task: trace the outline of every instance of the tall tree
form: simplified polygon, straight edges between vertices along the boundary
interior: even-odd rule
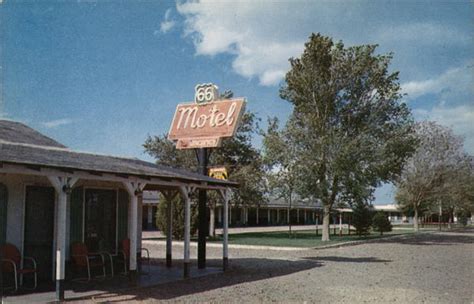
[[[384,181],[392,181],[400,172],[405,159],[413,151],[414,141],[412,134],[413,121],[409,110],[405,104],[400,102],[401,96],[397,72],[389,72],[389,65],[393,55],[379,55],[375,53],[376,45],[364,45],[345,48],[342,42],[334,44],[331,38],[312,33],[301,58],[290,58],[291,69],[286,75],[285,84],[280,91],[280,96],[294,105],[293,112],[287,123],[297,126],[290,129],[296,151],[297,162],[303,164],[302,171],[305,178],[301,180],[299,192],[304,196],[321,198],[324,213],[322,241],[329,241],[329,228],[330,212],[335,201],[341,200],[349,202],[370,200],[374,188]]]
[[[441,181],[431,200],[432,204],[431,208],[434,209],[439,208],[448,215],[448,227],[450,228],[456,214],[459,215],[469,215],[474,212],[474,158],[467,154],[463,154],[460,150],[459,153],[456,157],[457,161],[452,163],[448,166],[443,166],[444,172]]]
[[[263,147],[264,145],[263,156],[264,162],[268,168],[268,183],[273,197],[277,199],[282,198],[288,206],[288,217],[289,237],[292,233],[291,216],[292,205],[296,194],[300,176],[299,169],[300,165],[295,157],[296,147],[291,136],[291,129],[294,125],[287,124],[284,130],[279,130],[278,119],[274,118],[269,120],[268,131],[264,134]]]
[[[415,153],[407,160],[402,173],[399,179],[396,183],[397,188],[395,197],[399,206],[403,209],[408,209],[414,212],[413,222],[415,231],[419,231],[419,226],[418,221],[420,213],[440,203],[447,209],[451,201],[456,198],[455,191],[462,195],[468,193],[459,187],[468,187],[468,181],[462,182],[462,170],[466,164],[466,155],[463,149],[463,139],[453,134],[451,129],[429,121],[416,124],[416,132],[419,143]],[[451,182],[457,179],[462,184],[456,185]]]

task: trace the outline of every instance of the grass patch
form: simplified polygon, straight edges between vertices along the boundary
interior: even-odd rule
[[[266,246],[289,247],[315,247],[328,245],[351,241],[374,239],[389,235],[395,235],[413,233],[413,229],[399,229],[386,233],[382,236],[377,232],[373,232],[369,235],[359,237],[352,232],[349,236],[346,228],[343,232],[342,236],[330,234],[330,241],[326,242],[321,242],[321,230],[318,231],[318,236],[314,230],[293,231],[291,238],[288,232],[281,231],[275,232],[259,232],[251,233],[229,234],[229,244],[252,245]],[[219,236],[218,237],[209,239],[210,242],[221,242],[223,237]]]

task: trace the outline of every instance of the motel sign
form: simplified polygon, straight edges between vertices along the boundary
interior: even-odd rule
[[[232,137],[235,133],[245,106],[245,102],[244,98],[229,99],[223,100],[214,100],[218,93],[214,85],[204,86],[200,84],[197,88],[195,102],[191,103],[178,104],[175,113],[168,136],[169,139],[177,142],[176,149],[185,149],[215,147],[220,146],[222,139],[226,137]]]

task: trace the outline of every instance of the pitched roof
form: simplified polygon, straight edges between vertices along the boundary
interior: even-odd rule
[[[0,119],[0,134],[3,134],[4,126],[9,128],[14,127],[18,127],[20,133],[27,131],[26,134],[30,134],[35,136],[19,136],[24,142],[13,142],[3,139],[8,137],[0,137],[0,162],[9,163],[73,170],[79,170],[91,172],[107,173],[173,179],[196,182],[207,182],[211,184],[228,185],[236,185],[236,183],[211,178],[207,176],[180,169],[159,165],[133,158],[120,157],[73,151],[58,143],[42,135],[36,131],[22,124],[18,123],[13,124],[9,123],[5,124]],[[28,139],[30,142],[25,143]]]
[[[21,123],[13,121],[5,120],[0,120],[0,140],[11,142],[37,145],[44,146],[49,146],[53,147],[66,148],[65,146],[54,140],[25,125]]]

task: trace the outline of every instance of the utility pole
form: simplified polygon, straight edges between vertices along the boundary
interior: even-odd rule
[[[0,303],[3,303],[3,273],[2,268],[4,267],[0,267]],[[0,250],[0,261],[4,260],[3,259],[3,250]],[[0,247],[3,246],[3,239],[0,243]],[[0,266],[4,266],[2,264],[1,262]]]

